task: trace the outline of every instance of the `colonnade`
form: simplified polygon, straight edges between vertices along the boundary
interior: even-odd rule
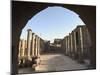
[[[77,26],[71,33],[68,34],[70,35],[65,36],[62,40],[62,48],[65,52],[65,54],[69,56],[73,59],[77,59],[79,61],[77,62],[83,63],[85,59],[90,59],[89,56],[91,54],[89,54],[91,46],[91,42],[92,44],[91,40],[90,35],[86,26],[84,25],[79,25],[81,26]]]
[[[22,60],[24,64],[25,60],[27,60],[32,61],[32,57],[36,56],[34,57],[40,57],[40,51],[43,50],[43,42],[44,42],[42,38],[41,38],[37,35],[34,33],[33,33],[31,29],[28,29],[27,32],[28,32],[27,36],[27,40],[21,39],[19,42],[19,54],[18,52],[19,64],[21,61],[19,60]],[[41,44],[42,44],[42,45],[41,46]]]

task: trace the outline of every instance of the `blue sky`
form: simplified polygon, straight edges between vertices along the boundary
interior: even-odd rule
[[[55,6],[53,7],[49,7],[45,9],[38,13],[29,20],[26,25],[22,31],[21,37],[19,38],[23,38],[26,39],[27,37],[27,29],[30,29],[28,28],[32,29],[32,33],[33,32],[39,36],[43,39],[46,40],[50,40],[52,43],[54,39],[57,38],[62,38],[67,35],[75,28],[76,28],[77,25],[84,25],[83,21],[79,18],[79,15],[72,11],[62,7]]]

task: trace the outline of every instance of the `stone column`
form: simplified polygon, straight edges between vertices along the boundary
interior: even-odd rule
[[[67,56],[68,54],[68,35],[66,39],[67,41],[67,50],[66,48],[67,52]]]
[[[75,60],[77,57],[77,49],[76,38],[76,32],[74,30],[74,44],[75,48],[74,46],[75,52]]]
[[[39,50],[38,46],[39,47],[38,45],[39,41],[38,37],[39,38],[37,35],[37,51],[36,55],[38,56],[38,48]]]
[[[35,43],[35,56],[37,56],[38,44],[38,36],[36,34]]]
[[[32,33],[32,49],[31,47],[32,51],[32,58],[34,56],[35,48],[35,35],[36,34]]]
[[[63,53],[65,54],[66,50],[66,37],[64,37],[64,49]]]
[[[22,50],[21,48],[22,52],[21,55],[23,60],[25,52],[25,40],[23,38],[22,43]]]
[[[30,57],[31,49],[31,44],[32,34],[32,30],[30,29],[26,30],[28,31],[27,40],[27,56],[28,60],[31,60],[31,55]]]
[[[19,42],[19,47],[18,58],[18,64],[20,64],[21,52],[21,39]]]
[[[90,49],[92,45],[92,43],[89,31],[88,32],[88,28],[86,28],[87,37],[86,41],[87,39],[86,43],[87,41],[87,55],[90,61],[90,53],[91,49]]]
[[[40,54],[40,37],[38,37],[38,50],[37,55],[39,58]]]
[[[65,42],[66,52],[67,55],[67,35],[65,38]]]
[[[79,61],[81,63],[83,63],[83,36],[82,27],[79,28],[80,36],[80,48]]]
[[[71,47],[70,45],[71,53],[71,57],[73,57],[73,44],[72,33],[70,35],[70,41],[71,45],[70,43]]]
[[[27,57],[27,40],[25,40],[25,51],[24,54],[26,60]]]
[[[24,63],[25,55],[25,41],[26,40],[22,39],[20,45],[20,53],[19,51],[20,55],[20,59],[21,61],[19,62]]]
[[[68,38],[68,55],[70,55],[70,44],[69,35]]]
[[[21,46],[21,39],[19,42],[19,50],[18,57],[20,60],[20,56]]]
[[[71,33],[69,33],[69,56],[71,56]]]
[[[81,51],[83,54],[83,35],[82,28],[80,28],[80,37],[81,47]]]
[[[74,35],[74,31],[72,31],[72,54],[73,60],[75,57],[75,46]]]
[[[36,56],[36,36],[35,34],[34,43],[34,56]]]

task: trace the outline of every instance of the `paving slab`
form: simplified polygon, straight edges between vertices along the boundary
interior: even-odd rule
[[[50,55],[46,54],[45,55],[41,55],[40,61],[41,59],[40,66],[39,64],[36,68],[36,71],[40,72],[51,71],[63,71],[67,70],[65,71],[70,70],[75,70],[79,69],[77,70],[82,69],[87,69],[86,65],[77,63],[75,60],[73,60],[67,56],[66,56],[62,54],[48,54]]]

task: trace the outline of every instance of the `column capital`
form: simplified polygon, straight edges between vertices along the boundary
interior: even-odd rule
[[[32,35],[35,35],[35,33],[32,33]]]
[[[27,29],[27,31],[33,31],[31,29]]]
[[[37,35],[34,36],[39,37]]]

